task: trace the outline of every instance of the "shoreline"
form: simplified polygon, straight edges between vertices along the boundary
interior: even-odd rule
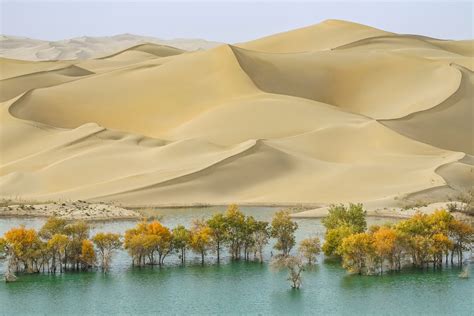
[[[0,207],[0,218],[47,218],[52,216],[56,216],[68,220],[83,220],[93,222],[122,221],[129,221],[138,220],[144,217],[150,216],[150,214],[146,214],[145,210],[176,209],[183,209],[190,208],[194,209],[216,207],[222,207],[224,212],[229,204],[221,203],[169,204],[164,204],[141,206],[125,206],[118,203],[90,202],[78,200],[65,202],[58,201],[40,204],[41,203],[22,203],[18,204],[18,201],[11,201],[17,203]],[[447,204],[452,202],[438,202],[419,207],[413,207],[409,209],[404,209],[398,206],[394,206],[394,201],[382,200],[363,203],[367,212],[366,217],[372,217],[402,219],[408,218],[419,212],[426,214],[430,214],[439,208],[448,209]],[[291,218],[300,219],[306,219],[323,218],[328,215],[329,204],[317,203],[270,203],[266,202],[258,203],[248,203],[238,203],[238,206],[245,207],[263,207],[289,209]],[[472,216],[459,212],[453,212],[454,215],[461,218],[472,219]]]
[[[54,216],[68,220],[100,221],[121,220],[137,220],[143,217],[141,213],[113,205],[100,203],[91,203],[84,201],[72,201],[68,202],[57,202],[41,204],[13,204],[0,207],[0,218],[45,218]]]
[[[433,213],[437,210],[442,209],[449,210],[448,204],[453,202],[436,202],[423,206],[406,209],[399,207],[380,207],[380,205],[364,205],[367,217],[391,218],[396,219],[406,219],[411,217],[418,213],[426,214],[428,215]],[[329,207],[323,207],[296,213],[289,215],[293,218],[304,218],[308,219],[313,218],[325,218],[329,213]],[[458,211],[451,212],[456,218],[463,219],[472,220],[474,216]]]

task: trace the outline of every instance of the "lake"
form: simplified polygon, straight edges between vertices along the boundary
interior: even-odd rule
[[[215,264],[212,256],[207,257],[208,265],[201,266],[197,255],[189,253],[189,264],[185,267],[180,267],[175,256],[166,259],[166,268],[132,268],[130,256],[121,251],[115,255],[111,272],[105,275],[99,272],[68,273],[60,275],[20,275],[17,282],[7,284],[0,281],[0,315],[62,315],[66,314],[81,315],[163,314],[170,315],[182,314],[193,315],[258,315],[381,315],[474,315],[474,282],[470,279],[458,279],[460,268],[446,268],[441,271],[425,270],[406,270],[381,276],[366,276],[348,275],[338,262],[325,261],[321,255],[317,265],[303,273],[303,287],[299,290],[291,290],[285,272],[275,272],[266,264],[239,262],[230,263],[227,257],[221,265]],[[194,218],[209,217],[222,208],[198,208],[194,209],[163,209],[154,211],[165,225],[172,227],[180,223],[188,226]],[[298,219],[297,239],[313,236],[323,237],[324,229],[319,219]],[[12,227],[22,224],[28,227],[40,227],[44,221],[40,219],[0,219],[0,235]],[[123,232],[136,224],[129,221],[93,224],[93,231],[104,231]],[[270,220],[275,208],[241,207],[244,212],[262,220]],[[369,224],[386,222],[388,219],[368,218]],[[270,257],[271,246],[266,249],[267,261]],[[470,272],[474,272],[471,265]]]

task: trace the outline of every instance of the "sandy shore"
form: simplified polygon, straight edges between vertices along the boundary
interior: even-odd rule
[[[176,208],[195,208],[222,207],[222,211],[226,211],[228,204],[191,204],[187,205],[181,204],[152,205],[128,207],[128,209],[111,204],[101,203],[91,203],[84,201],[74,201],[62,202],[56,202],[37,204],[14,204],[0,207],[0,217],[46,217],[55,216],[68,219],[95,221],[138,219],[144,216],[153,216],[146,210]],[[393,206],[393,204],[386,204],[381,201],[364,204],[364,207],[367,211],[367,216],[372,217],[399,218],[408,218],[419,212],[426,214],[430,214],[439,209],[448,209],[448,204],[453,202],[439,202],[420,207],[415,207],[408,209]],[[291,217],[300,219],[309,218],[322,218],[328,215],[329,206],[317,207],[321,205],[310,204],[266,203],[243,203],[238,206],[253,207],[268,207],[285,209],[291,212]],[[461,219],[473,219],[466,214],[455,212],[454,216]]]
[[[142,216],[139,212],[122,208],[114,205],[99,203],[88,203],[84,201],[76,201],[72,202],[59,202],[43,204],[18,204],[0,207],[0,217],[46,217],[55,216],[67,219],[98,221],[108,220],[129,219],[138,219]]]
[[[400,207],[389,207],[383,208],[376,204],[370,205],[370,204],[365,206],[367,210],[367,216],[372,217],[402,218],[401,219],[412,217],[412,216],[419,212],[426,214],[431,214],[435,211],[441,209],[448,209],[448,204],[453,202],[437,202],[420,207],[416,207],[409,209],[404,209]],[[292,214],[290,215],[294,218],[322,218],[328,215],[329,206],[313,209]],[[454,212],[453,215],[458,218],[469,218],[469,216],[465,214],[458,212]]]

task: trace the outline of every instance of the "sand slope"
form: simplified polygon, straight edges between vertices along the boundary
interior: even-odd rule
[[[333,48],[362,39],[390,34],[390,33],[367,26],[342,20],[327,20],[321,23],[303,28],[273,35],[245,43],[238,44],[238,46],[247,49],[261,52],[282,53],[289,53],[311,51],[332,49]]]
[[[122,34],[108,37],[90,37],[86,36],[53,42],[5,35],[0,36],[0,57],[13,58],[15,59],[37,61],[44,60],[81,60],[106,56],[116,53],[134,46],[149,43],[167,46],[186,51],[192,51],[212,48],[220,45],[220,43],[198,39],[175,39],[167,40],[129,34]]]
[[[330,20],[320,24],[236,45],[223,45],[204,51],[188,52],[172,47],[150,43],[126,47],[97,59],[39,62],[1,59],[0,98],[0,196],[40,200],[61,199],[82,199],[96,201],[115,201],[128,205],[174,205],[244,203],[282,204],[385,201],[414,193],[444,199],[446,194],[472,187],[472,160],[468,154],[473,154],[472,46],[470,41],[443,41],[419,36],[395,34],[344,21]],[[87,37],[74,43],[64,43],[64,49],[74,51],[84,42],[97,43]]]

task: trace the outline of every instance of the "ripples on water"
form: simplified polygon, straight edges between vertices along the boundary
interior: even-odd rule
[[[131,268],[129,255],[122,251],[116,254],[111,273],[104,275],[98,272],[76,273],[71,272],[61,275],[21,275],[17,282],[8,284],[0,283],[0,314],[9,315],[40,314],[74,314],[78,315],[101,314],[190,314],[194,315],[223,314],[230,315],[239,314],[286,315],[302,314],[386,315],[474,315],[474,282],[470,279],[458,279],[460,268],[448,268],[441,271],[427,270],[423,271],[411,270],[379,276],[359,276],[347,275],[338,262],[323,261],[320,257],[318,265],[303,273],[303,289],[296,291],[289,289],[285,272],[274,272],[265,264],[238,262],[216,265],[210,255],[206,266],[200,266],[199,257],[188,253],[189,262],[186,267],[180,267],[175,256],[166,259],[167,267]],[[211,216],[222,208],[200,208],[191,210],[175,209],[155,210],[164,224],[171,227],[181,224],[189,226],[193,219]],[[300,219],[297,240],[313,235],[322,237],[324,229],[318,219]],[[39,219],[0,219],[0,236],[9,228],[23,224],[28,227],[39,228],[44,221]],[[118,221],[119,222],[93,224],[93,231],[110,231],[123,233],[127,229],[134,226],[136,222]],[[269,221],[276,209],[242,207],[243,211],[261,220]],[[369,223],[381,223],[388,220],[369,218]],[[270,258],[270,246],[265,255]]]

